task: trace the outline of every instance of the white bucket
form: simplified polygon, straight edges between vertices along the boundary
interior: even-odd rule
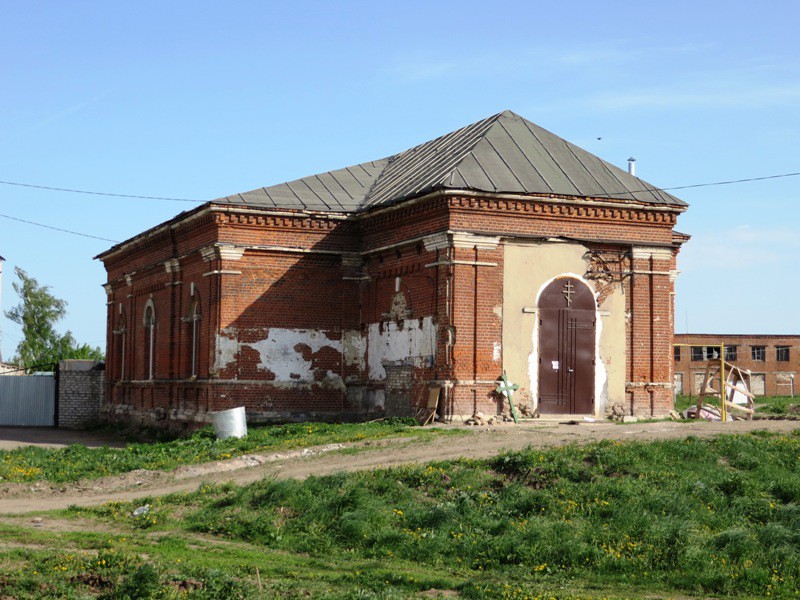
[[[212,421],[215,433],[218,439],[223,439],[231,437],[241,438],[247,435],[247,425],[246,420],[245,407],[237,407],[237,408],[221,411],[211,413]]]

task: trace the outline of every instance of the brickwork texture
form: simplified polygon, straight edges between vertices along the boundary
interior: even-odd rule
[[[57,426],[69,429],[82,429],[99,421],[100,417],[100,411],[104,396],[104,374],[103,363],[86,360],[64,360],[59,362],[58,379],[58,419]]]
[[[621,290],[626,300],[626,343],[615,351],[614,361],[626,365],[625,412],[640,415],[663,415],[672,408],[673,282],[679,243],[674,242],[675,211],[594,200],[588,206],[572,198],[505,199],[440,193],[423,200],[347,217],[209,204],[134,239],[102,257],[108,273],[107,349],[108,359],[100,417],[182,429],[206,425],[212,412],[244,405],[250,421],[331,420],[412,414],[427,401],[430,388],[441,388],[440,416],[508,413],[508,407],[495,391],[502,368],[503,247],[505,240],[558,238],[584,240],[587,247],[623,256],[617,273],[595,286],[599,296],[605,288]],[[153,308],[153,322],[144,319],[148,306]]]

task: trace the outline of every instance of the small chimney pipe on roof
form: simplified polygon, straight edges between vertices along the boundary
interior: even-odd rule
[[[635,176],[635,164],[636,160],[633,156],[628,159],[628,172],[630,175]]]

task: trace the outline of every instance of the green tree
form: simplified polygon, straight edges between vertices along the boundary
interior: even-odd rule
[[[54,325],[66,315],[66,301],[55,297],[49,291],[49,286],[42,286],[22,269],[15,267],[15,273],[19,281],[12,284],[22,302],[5,313],[7,318],[21,326],[23,339],[17,347],[14,362],[28,370],[42,370],[53,368],[60,359],[80,358],[101,360],[105,357],[99,347],[93,348],[86,344],[79,345],[70,331],[62,335],[56,331]]]

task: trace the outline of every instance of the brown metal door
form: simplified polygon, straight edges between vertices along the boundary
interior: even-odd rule
[[[565,277],[554,280],[542,293],[539,303],[539,409],[541,414],[589,414],[594,412],[595,310],[594,299],[590,289],[577,279]]]

